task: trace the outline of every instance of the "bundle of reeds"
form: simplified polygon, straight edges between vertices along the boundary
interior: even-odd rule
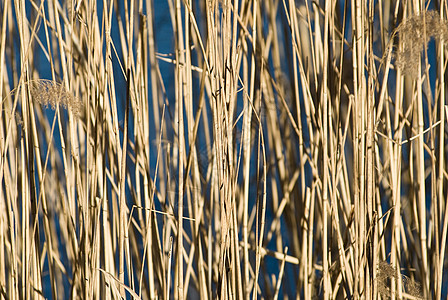
[[[446,1],[345,1],[213,0],[121,1],[67,0],[63,1],[5,0],[0,3],[0,256],[0,299],[76,298],[87,299],[210,299],[296,298],[301,299],[440,299],[448,293],[447,254],[448,204],[446,79],[448,27]]]

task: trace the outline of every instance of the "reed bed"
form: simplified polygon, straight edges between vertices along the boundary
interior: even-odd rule
[[[310,1],[262,0],[66,1],[5,0],[0,3],[0,117],[0,299],[211,299],[442,299],[448,295],[447,231],[448,227],[447,121],[446,80],[448,26],[446,1]]]

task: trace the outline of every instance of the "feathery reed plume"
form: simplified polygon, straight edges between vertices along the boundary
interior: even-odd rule
[[[68,91],[65,88],[62,84],[51,80],[43,79],[39,79],[37,80],[31,80],[24,83],[29,89],[31,98],[34,102],[47,107],[51,106],[52,109],[55,110],[57,105],[61,105],[65,109],[70,110],[75,118],[78,119],[81,117],[83,104],[81,100],[73,95]],[[17,124],[23,123],[22,122],[20,115],[16,112],[15,116]],[[11,95],[17,92],[20,87],[17,87],[9,92]]]
[[[391,298],[391,291],[390,284],[391,284],[390,280],[401,280],[404,290],[402,290],[416,299],[424,299],[422,293],[421,285],[403,274],[401,279],[398,277],[396,268],[391,265],[385,261],[380,261],[378,265],[378,276],[377,274],[378,291],[382,298],[389,299]]]
[[[396,66],[405,74],[414,77],[417,75],[417,68],[420,56],[418,55],[426,48],[429,41],[432,38],[447,40],[448,38],[448,23],[446,20],[442,20],[436,11],[427,11],[424,15],[422,14],[409,18],[397,27],[396,31],[403,46],[399,48],[396,54]]]
[[[81,100],[74,96],[61,84],[51,80],[40,79],[38,80],[33,80],[26,83],[28,85],[32,99],[36,102],[47,107],[50,106],[54,110],[59,103],[63,108],[71,111],[77,120],[81,116],[82,108],[82,104]]]

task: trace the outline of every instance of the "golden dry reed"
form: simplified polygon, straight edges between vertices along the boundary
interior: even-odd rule
[[[446,70],[448,30],[446,1],[412,1],[192,0],[130,1],[92,0],[3,0],[0,7],[0,299],[443,299],[448,293],[447,251],[448,207]]]

